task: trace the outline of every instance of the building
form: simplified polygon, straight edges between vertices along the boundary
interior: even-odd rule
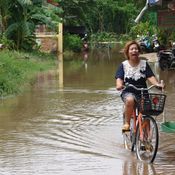
[[[158,26],[161,28],[165,28],[170,29],[175,27],[175,0],[162,0],[162,7],[161,9],[157,11],[157,18]]]

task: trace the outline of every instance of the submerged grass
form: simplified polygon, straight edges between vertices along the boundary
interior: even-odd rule
[[[40,72],[55,68],[56,66],[55,57],[48,54],[36,53],[24,53],[20,52],[4,50],[0,52],[0,92],[1,96],[5,96],[18,94],[22,92],[34,82],[37,73]]]

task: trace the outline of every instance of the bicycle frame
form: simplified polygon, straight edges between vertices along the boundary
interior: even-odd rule
[[[133,128],[132,128],[134,132],[134,134],[136,134],[137,126],[138,125],[139,125],[140,133],[140,137],[143,138],[143,134],[142,130],[145,126],[143,128],[142,123],[142,113],[138,111],[138,110],[137,106],[134,111],[133,109],[133,113],[132,117],[134,121],[133,124]],[[127,132],[128,131],[123,131],[123,133]],[[133,142],[132,144],[134,144]]]
[[[142,116],[143,116],[141,112],[138,112],[138,111],[137,107],[133,112],[134,123],[134,127],[133,130],[134,128],[134,133],[136,133],[137,125],[139,125],[140,135],[141,139],[143,139],[143,128],[147,127],[146,126],[146,123],[142,123]]]

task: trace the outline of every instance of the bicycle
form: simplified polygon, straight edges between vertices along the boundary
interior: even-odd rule
[[[166,96],[165,94],[161,93],[148,93],[150,89],[157,86],[153,85],[147,88],[138,88],[133,85],[129,84],[124,87],[126,88],[131,87],[141,92],[140,96],[138,97],[134,111],[130,121],[130,129],[128,130],[122,130],[122,132],[124,140],[124,147],[131,150],[133,153],[135,150],[137,158],[141,161],[149,163],[153,163],[154,160],[156,156],[158,148],[159,140],[158,126],[157,125],[156,120],[157,119],[152,116],[157,116],[163,112]],[[146,91],[147,93],[144,92]]]

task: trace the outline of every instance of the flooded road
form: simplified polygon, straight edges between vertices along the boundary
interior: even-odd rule
[[[89,53],[88,60],[84,60],[82,55],[69,58],[69,62],[65,60],[63,65],[59,65],[63,72],[56,71],[48,74],[38,75],[37,81],[30,92],[25,93],[20,96],[1,100],[0,103],[0,174],[5,175],[78,175],[133,175],[137,174],[142,175],[158,174],[162,175],[167,174],[175,175],[175,134],[165,133],[160,131],[160,144],[157,156],[153,165],[144,164],[138,161],[133,153],[123,148],[123,139],[121,134],[122,118],[122,103],[120,99],[119,94],[115,89],[115,83],[114,76],[116,68],[122,60],[123,56],[116,51],[111,51],[103,49],[100,53]],[[156,63],[150,63],[157,76],[165,81],[167,94],[166,111],[166,120],[175,120],[175,106],[174,102],[175,96],[175,70],[162,72],[159,69]],[[162,121],[162,114],[158,119],[159,125]],[[63,84],[60,84],[60,79],[62,79]],[[63,64],[60,60],[59,64]]]

